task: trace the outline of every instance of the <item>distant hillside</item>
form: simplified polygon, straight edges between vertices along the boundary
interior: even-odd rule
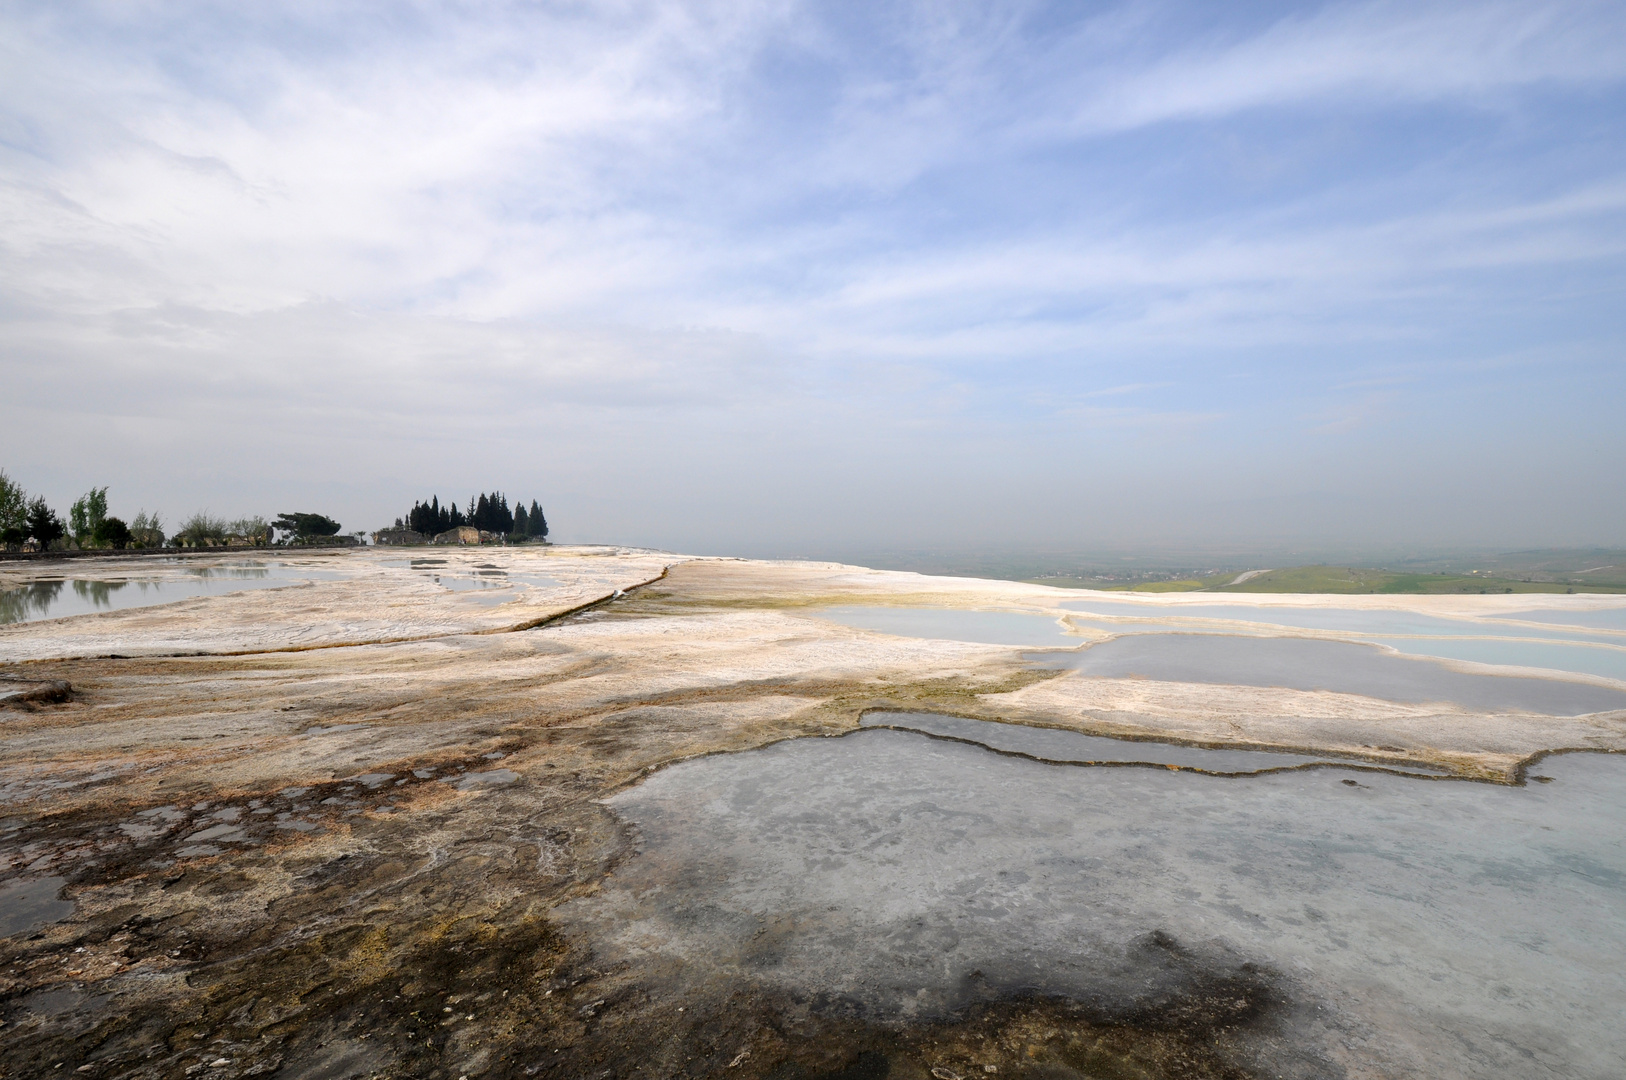
[[[1401,569],[1313,565],[1244,573],[1227,572],[1192,577],[1104,586],[1113,591],[1161,592],[1194,591],[1260,593],[1423,594],[1534,593],[1626,593],[1626,550],[1531,551],[1475,559],[1477,565],[1433,568]]]

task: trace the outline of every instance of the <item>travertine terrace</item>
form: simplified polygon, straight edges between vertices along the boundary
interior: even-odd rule
[[[592,942],[564,932],[552,914],[561,903],[596,893],[634,849],[627,828],[601,800],[679,759],[855,730],[865,710],[915,710],[1205,744],[1330,751],[1373,763],[1410,762],[1489,782],[1516,782],[1530,757],[1554,749],[1626,749],[1626,711],[1554,717],[1311,691],[1090,677],[1034,662],[1032,649],[872,634],[817,617],[818,608],[841,604],[934,606],[1049,614],[1082,644],[1103,636],[1060,605],[1080,593],[1017,583],[927,577],[824,564],[747,562],[602,547],[270,555],[340,573],[334,580],[0,627],[0,671],[19,691],[66,682],[68,693],[13,697],[0,712],[0,860],[15,924],[0,943],[0,1076],[38,1076],[809,1076],[928,1075],[929,1046],[979,1038],[1030,1046],[1095,1030],[1098,1073],[1066,1062],[1075,1075],[1243,1075],[1206,1047],[1256,1014],[1252,985],[1194,973],[1166,1010],[1101,1029],[1067,1002],[1000,1001],[969,1016],[885,1028],[849,1011],[757,996],[722,977],[677,1003],[662,995],[665,973],[623,958],[604,968]],[[1471,615],[1595,601],[1583,597],[1358,598],[1335,604]],[[147,559],[0,564],[0,588],[47,574],[110,576],[178,572]],[[500,599],[438,587],[412,558],[443,560],[442,572],[507,572],[517,582]]]

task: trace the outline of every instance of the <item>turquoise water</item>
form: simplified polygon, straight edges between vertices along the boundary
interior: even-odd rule
[[[1548,610],[1513,613],[1502,617],[1525,621],[1561,623],[1575,626],[1626,632],[1626,607],[1569,612],[1557,612]]]
[[[1592,692],[1530,687],[1531,680],[1474,685],[1475,678],[1412,662],[1393,667],[1372,649],[1339,650],[1340,642],[1321,642],[1333,650],[1306,669],[1274,658],[1303,653],[1305,646],[1278,643],[1310,640],[1198,631],[1169,635],[1171,617],[1251,620],[1257,624],[1360,634],[1359,641],[1385,644],[1409,655],[1538,668],[1626,680],[1626,649],[1590,648],[1579,641],[1620,642],[1611,635],[1537,630],[1390,611],[1262,609],[1239,605],[1199,605],[1152,609],[1140,604],[1090,601],[1064,605],[1083,614],[1147,616],[1131,631],[1122,623],[1079,624],[1123,636],[1109,644],[1092,646],[1075,660],[1056,660],[1094,674],[1108,673],[1095,668],[1130,649],[1148,658],[1133,673],[1152,678],[1177,678],[1157,671],[1185,671],[1179,680],[1337,690],[1412,702],[1447,700],[1482,708],[1511,708],[1547,712],[1579,702],[1612,702],[1575,710],[1581,712],[1626,707],[1618,691]],[[1006,612],[854,605],[818,610],[816,615],[855,628],[903,636],[1025,647],[1077,648],[1082,642],[1047,615]],[[1224,663],[1206,663],[1199,674],[1151,658],[1159,649],[1190,653],[1203,647],[1190,643],[1198,637],[1233,643],[1208,647]],[[1518,637],[1545,636],[1553,641],[1506,640],[1495,635]],[[1156,639],[1138,646],[1121,644],[1131,638]],[[1417,637],[1369,636],[1382,632]]]
[[[1530,687],[1531,680],[1480,685],[1462,681],[1478,678],[1413,664],[1390,668],[1372,650],[1338,652],[1339,642],[1324,642],[1340,659],[1320,656],[1311,668],[1300,669],[1272,658],[1305,647],[1281,643],[1308,639],[1263,638],[1217,631],[1168,634],[1173,617],[1249,620],[1257,624],[1360,634],[1359,640],[1384,644],[1409,655],[1538,668],[1626,680],[1626,649],[1588,648],[1582,641],[1620,642],[1620,638],[1583,631],[1548,631],[1391,611],[1263,609],[1240,605],[1193,605],[1155,608],[1127,602],[1081,601],[1064,605],[1082,614],[1146,616],[1131,632],[1124,624],[1095,623],[1092,628],[1124,635],[1110,644],[1092,646],[1077,659],[1056,661],[1101,675],[1097,667],[1132,648],[1148,658],[1132,673],[1152,678],[1178,678],[1153,672],[1184,670],[1177,680],[1337,690],[1412,702],[1445,700],[1480,708],[1509,708],[1542,712],[1568,708],[1583,698],[1595,704],[1578,712],[1626,707],[1617,694]],[[852,605],[819,610],[815,614],[846,626],[902,636],[1024,647],[1076,647],[1082,643],[1049,616],[1009,612]],[[1224,664],[1205,664],[1201,672],[1168,667],[1150,656],[1159,650],[1193,651],[1198,637],[1233,643],[1209,648]],[[1172,644],[1122,645],[1130,638],[1179,639]],[[1550,637],[1552,641],[1509,640],[1493,636]]]
[[[1305,609],[1235,605],[1161,605],[1156,607],[1132,602],[1093,601],[1065,602],[1062,607],[1084,613],[1161,621],[1172,618],[1193,618],[1235,620],[1268,625],[1372,635],[1480,635],[1552,638],[1558,640],[1611,640],[1579,630],[1546,630],[1387,610],[1331,609]]]
[[[1493,712],[1528,712],[1552,715],[1576,715],[1626,708],[1626,690],[1555,679],[1465,673],[1425,660],[1395,656],[1370,644],[1295,637],[1249,637],[1215,634],[1129,634],[1076,651],[1034,654],[1035,662],[1074,669],[1086,675],[1168,681],[1272,687],[1349,693],[1413,704],[1448,702],[1472,709]]]

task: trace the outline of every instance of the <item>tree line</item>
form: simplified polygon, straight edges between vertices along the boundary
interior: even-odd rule
[[[499,491],[471,498],[466,512],[454,502],[441,504],[436,494],[428,502],[415,502],[407,516],[395,520],[395,529],[409,529],[427,537],[432,537],[461,526],[467,526],[518,542],[528,539],[545,540],[549,531],[544,512],[535,500],[530,501],[528,510],[522,499],[517,501],[511,511],[505,495]]]
[[[15,549],[29,544],[42,551],[64,548],[137,548],[347,544],[358,542],[341,534],[341,524],[327,515],[303,512],[281,514],[270,520],[256,516],[229,521],[201,511],[181,523],[173,535],[167,535],[160,515],[142,510],[128,522],[109,513],[108,487],[93,488],[73,503],[65,522],[42,496],[32,496],[0,469],[0,547]],[[511,507],[505,494],[494,491],[470,499],[466,510],[455,503],[441,504],[437,496],[413,506],[407,517],[395,519],[395,529],[409,529],[430,538],[463,525],[515,542],[546,541],[550,528],[539,502],[518,500]]]
[[[30,543],[42,551],[68,547],[112,549],[182,547],[209,547],[243,545],[356,543],[346,536],[334,541],[342,526],[329,516],[311,513],[284,513],[269,521],[259,515],[229,521],[201,511],[182,522],[173,535],[167,535],[160,515],[142,510],[127,522],[108,513],[108,487],[93,488],[73,503],[65,522],[42,496],[30,497],[22,487],[0,469],[0,547],[15,549]]]
[[[0,545],[14,549],[32,541],[40,551],[63,545],[70,538],[75,546],[120,549],[131,547],[162,547],[166,540],[160,518],[143,510],[129,522],[108,514],[107,487],[93,488],[73,504],[66,523],[42,496],[29,497],[21,485],[0,469]]]

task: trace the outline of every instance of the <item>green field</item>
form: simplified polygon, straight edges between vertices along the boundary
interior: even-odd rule
[[[1218,589],[1239,576],[1240,571],[1228,570],[1223,572],[1183,577],[1166,580],[1150,580],[1126,584],[1100,585],[1093,586],[1086,584],[1078,587],[1094,587],[1103,591],[1168,592],[1181,592]],[[1045,581],[1049,584],[1062,584],[1054,581]],[[1066,587],[1075,587],[1069,582]]]
[[[1606,549],[1579,551],[1535,551],[1434,562],[1400,568],[1305,565],[1270,570],[1233,585],[1241,569],[1146,573],[1141,580],[1107,582],[1049,577],[1028,579],[1039,583],[1115,591],[1151,592],[1193,592],[1382,594],[1626,593],[1626,552]]]
[[[1626,592],[1626,584],[1527,580],[1511,578],[1491,573],[1402,572],[1373,568],[1352,568],[1321,566],[1306,566],[1271,571],[1237,585],[1221,586],[1213,591],[1260,593],[1323,593],[1454,594],[1601,592],[1607,593]]]

